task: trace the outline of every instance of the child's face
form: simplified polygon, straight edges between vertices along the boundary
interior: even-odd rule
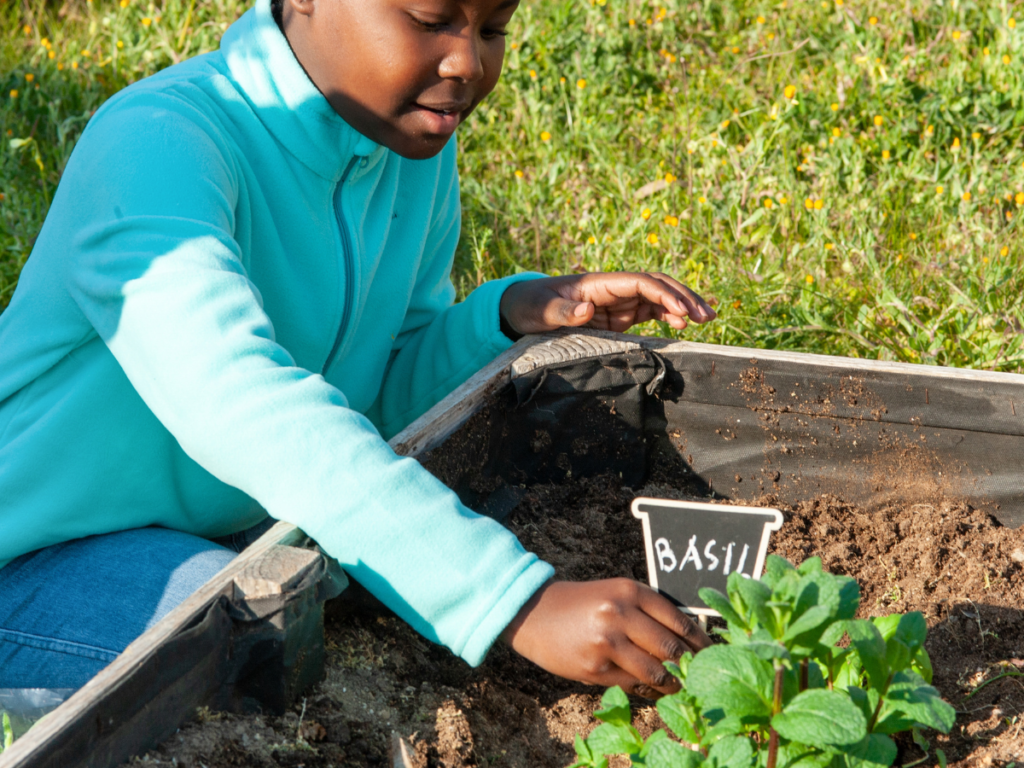
[[[456,128],[495,86],[500,74],[505,47],[504,34],[519,0],[285,0],[283,24],[288,41],[311,78],[339,114],[360,132],[408,159],[431,158],[442,149]]]

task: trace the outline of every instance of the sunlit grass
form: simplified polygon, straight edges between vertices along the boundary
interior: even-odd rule
[[[664,271],[719,299],[720,321],[682,333],[687,338],[743,345],[1017,371],[1024,370],[1024,270],[1018,220],[1024,212],[1024,88],[1023,11],[998,2],[888,4],[840,1],[739,3],[545,2],[524,3],[510,31],[504,81],[460,132],[465,220],[455,277],[463,293],[483,280],[521,270],[651,269]],[[245,6],[232,0],[143,2],[70,2],[61,18],[55,6],[7,7],[1,20],[0,121],[8,139],[30,139],[5,152],[0,170],[0,307],[7,302],[70,150],[92,110],[117,88],[182,58],[215,47],[220,34]],[[666,326],[644,332],[674,333]]]

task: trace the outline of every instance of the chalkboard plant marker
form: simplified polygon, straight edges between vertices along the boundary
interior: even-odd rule
[[[686,612],[700,616],[720,616],[719,612],[701,600],[700,590],[707,587],[724,590],[729,576],[735,572],[746,578],[759,579],[762,573],[771,533],[780,529],[783,521],[782,513],[776,509],[638,497],[632,504],[632,514],[642,522],[650,585],[672,600]]]
[[[760,582],[735,570],[727,576],[726,593],[707,587],[700,590],[700,598],[724,618],[728,628],[718,631],[726,641],[664,665],[682,686],[678,692],[657,700],[658,713],[676,738],[663,728],[644,740],[632,724],[628,697],[619,686],[607,690],[595,715],[602,723],[586,738],[576,737],[577,768],[608,768],[607,755],[627,754],[633,765],[650,768],[881,768],[892,765],[898,753],[892,734],[912,730],[915,743],[927,745],[919,729],[932,728],[948,734],[956,714],[931,685],[931,664],[924,646],[927,625],[920,612],[869,619],[854,619],[859,603],[859,588],[853,579],[824,572],[819,558],[813,558],[796,567],[778,556],[768,555]],[[946,757],[935,750],[940,763]]]

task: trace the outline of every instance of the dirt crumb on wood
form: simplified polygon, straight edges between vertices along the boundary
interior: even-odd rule
[[[283,717],[226,715],[206,712],[134,765],[167,766],[390,766],[388,751],[393,732],[407,739],[416,768],[481,768],[485,766],[556,768],[573,762],[572,737],[592,730],[601,691],[548,675],[499,644],[480,667],[473,670],[449,652],[426,641],[356,586],[328,607],[328,677]],[[869,513],[830,495],[788,506],[768,495],[746,503],[782,508],[786,521],[773,540],[772,550],[796,562],[817,554],[828,570],[856,578],[861,587],[861,616],[920,610],[927,616],[935,685],[960,713],[950,736],[927,734],[957,768],[1000,766],[1024,758],[1024,531],[1005,528],[982,512],[950,499],[903,506],[894,503]],[[530,488],[506,522],[528,548],[553,564],[561,578],[579,580],[623,576],[647,582],[641,526],[628,509],[635,495],[694,499],[694,489],[661,482],[635,490],[622,487],[615,476]],[[634,700],[635,725],[646,735],[663,726],[650,702]],[[906,738],[896,764],[912,763],[924,755]]]

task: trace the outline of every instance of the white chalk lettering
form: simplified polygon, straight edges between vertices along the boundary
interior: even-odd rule
[[[709,561],[708,570],[711,572],[715,571],[718,566],[720,561],[718,557],[712,553],[712,549],[716,543],[716,540],[712,539],[708,543],[704,549],[704,555]]]
[[[675,569],[677,563],[677,559],[667,539],[663,538],[659,538],[655,543],[655,548],[659,561],[659,566],[662,571],[671,571]]]
[[[734,543],[730,542],[727,547],[723,547],[726,551],[723,571],[723,575],[729,575],[731,567]]]
[[[740,557],[738,566],[736,570],[742,575],[748,578],[745,574],[742,573],[749,550],[749,545],[745,543]]]
[[[686,552],[682,561],[679,567],[680,572],[684,568],[687,563],[692,561],[696,570],[703,570],[703,565],[696,546],[697,535],[695,533],[689,540]]]

